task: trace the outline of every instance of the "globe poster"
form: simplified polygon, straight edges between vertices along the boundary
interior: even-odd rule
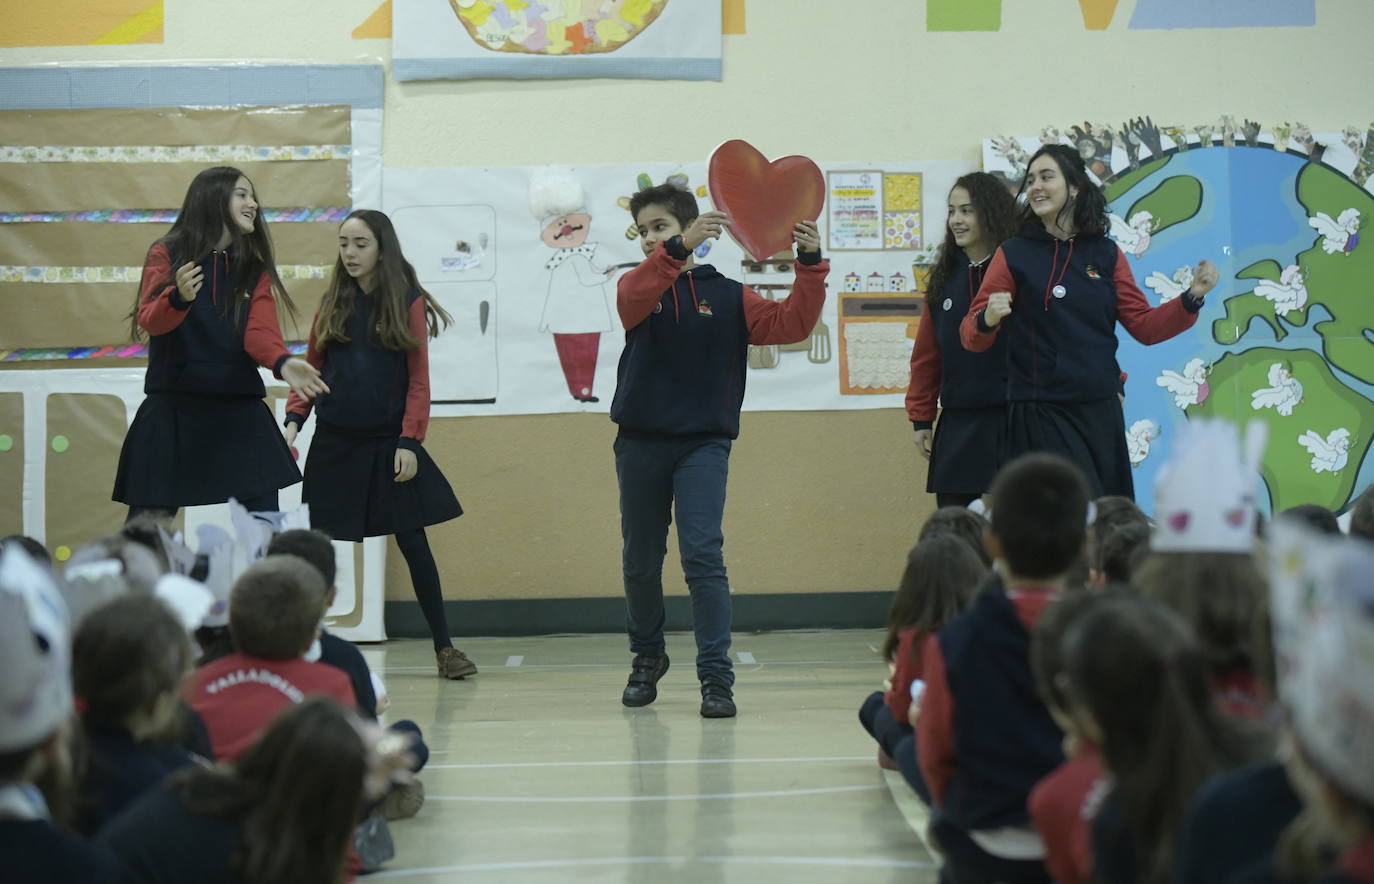
[[[1268,425],[1268,442],[1260,471],[1267,491],[1260,508],[1273,512],[1309,502],[1340,512],[1374,479],[1374,464],[1368,456],[1374,437],[1374,270],[1374,246],[1361,243],[1360,228],[1374,213],[1374,200],[1366,186],[1371,172],[1369,138],[1358,130],[1292,139],[1287,126],[1265,136],[1256,131],[1227,133],[1224,127],[1171,139],[1158,135],[1126,153],[1129,135],[1102,151],[1102,130],[1093,146],[1071,135],[1064,139],[1102,160],[1098,170],[1109,202],[1112,235],[1127,255],[1138,284],[1153,306],[1179,296],[1190,285],[1192,269],[1203,257],[1217,263],[1221,278],[1192,329],[1169,341],[1145,348],[1119,328],[1118,362],[1126,375],[1125,422],[1140,504],[1149,510],[1155,475],[1186,420],[1215,416],[1242,424],[1256,419]],[[985,166],[1019,184],[1018,160],[1039,148],[1042,139],[992,139],[985,143]]]

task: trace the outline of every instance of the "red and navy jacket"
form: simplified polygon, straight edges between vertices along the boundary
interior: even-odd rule
[[[1121,392],[1121,374],[1116,360],[1117,340],[1115,327],[1118,321],[1139,343],[1150,345],[1169,339],[1193,326],[1201,305],[1186,294],[1153,309],[1137,286],[1124,253],[1115,242],[1102,235],[1080,235],[1062,241],[1048,233],[1038,221],[1002,245],[994,255],[979,291],[961,325],[961,340],[967,349],[977,352],[989,349],[1006,327],[1008,362],[1007,399],[1014,401],[1089,402],[1114,397]],[[983,312],[992,293],[1007,292],[1013,294],[1012,313],[992,329],[984,322]]]
[[[138,325],[150,335],[144,393],[174,392],[264,397],[265,388],[256,366],[268,367],[279,379],[281,366],[290,357],[282,338],[270,278],[264,273],[250,294],[238,296],[250,298],[246,321],[236,327],[226,312],[226,299],[233,297],[232,256],[228,251],[213,251],[200,263],[204,282],[195,300],[183,300],[175,283],[175,264],[165,245],[158,243],[150,249],[142,275]]]
[[[682,271],[689,254],[677,236],[658,245],[646,260],[622,276],[618,283],[617,306],[626,334],[610,416],[627,438],[737,437],[746,381],[748,345],[787,344],[805,339],[815,326],[825,299],[825,279],[830,266],[818,253],[802,253],[793,266],[797,277],[787,300],[771,302],[744,284],[725,277],[708,264]]]
[[[994,574],[983,584],[970,607],[947,624],[928,647],[923,664],[926,687],[918,717],[916,741],[920,768],[935,805],[949,822],[966,831],[1029,825],[1027,798],[1035,785],[1063,762],[1063,735],[1037,693],[1029,661],[1030,629],[1055,596],[1049,589],[1021,590],[1010,598],[999,575]]]
[[[402,351],[387,349],[377,341],[378,325],[375,294],[354,291],[354,310],[347,327],[349,342],[330,341],[322,350],[317,343],[314,319],[305,358],[320,371],[331,392],[319,395],[313,402],[292,394],[288,397],[286,421],[302,425],[314,408],[319,422],[352,432],[400,437],[400,447],[410,448],[424,441],[430,410],[428,355],[429,332],[424,299],[417,290],[409,293],[408,329],[420,346]]]
[[[1317,884],[1374,884],[1374,833],[1359,842],[1342,856],[1335,872],[1318,880]]]
[[[911,359],[910,381],[905,403],[908,415],[916,429],[930,429],[936,415],[937,401],[944,408],[990,408],[1004,405],[1006,398],[1006,363],[1005,340],[998,335],[984,352],[973,352],[964,348],[960,338],[960,325],[981,285],[989,262],[970,264],[960,248],[955,269],[940,293],[927,293],[925,308],[919,322]]]

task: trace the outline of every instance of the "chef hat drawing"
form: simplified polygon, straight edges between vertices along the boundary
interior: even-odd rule
[[[1253,420],[1247,428],[1243,443],[1237,426],[1224,420],[1199,419],[1190,420],[1176,437],[1167,463],[1160,469],[1155,482],[1155,517],[1157,521],[1150,548],[1160,552],[1215,552],[1248,553],[1253,549],[1256,517],[1256,493],[1259,481],[1258,468],[1266,439],[1266,425]]]
[[[35,747],[56,730],[73,709],[70,679],[70,623],[66,607],[50,576],[21,549],[7,546],[0,554],[0,671],[5,674],[0,680],[0,752],[12,752]]]
[[[551,168],[545,168],[536,172],[530,180],[529,193],[531,213],[544,227],[558,217],[584,209],[586,204],[585,192],[580,182],[568,171]]]
[[[1275,520],[1270,531],[1270,586],[1274,647],[1280,697],[1303,749],[1320,771],[1352,795],[1374,804],[1374,678],[1374,586],[1368,577],[1374,570],[1374,545],[1358,539],[1320,534],[1297,520]]]

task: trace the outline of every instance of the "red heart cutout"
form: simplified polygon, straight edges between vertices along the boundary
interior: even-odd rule
[[[1186,511],[1182,511],[1171,514],[1166,520],[1173,531],[1182,533],[1187,527],[1190,521],[1190,513]]]
[[[715,208],[729,216],[728,232],[750,257],[763,262],[778,253],[790,250],[794,240],[792,228],[799,220],[817,220],[825,202],[825,180],[820,168],[810,158],[793,155],[770,162],[753,146],[742,140],[730,140],[712,151],[708,164],[708,189]]]
[[[1234,527],[1241,527],[1245,520],[1246,516],[1246,509],[1237,507],[1227,511],[1226,517],[1226,521]]]

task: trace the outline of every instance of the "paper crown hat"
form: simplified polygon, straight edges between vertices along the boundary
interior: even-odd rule
[[[33,748],[55,731],[72,710],[69,649],[70,629],[67,610],[50,576],[19,548],[6,547],[0,555],[0,674],[0,753]]]
[[[1318,769],[1353,795],[1374,804],[1374,658],[1374,586],[1368,576],[1374,572],[1374,545],[1358,539],[1323,535],[1294,520],[1276,520],[1270,531],[1270,571],[1271,613],[1280,695],[1303,747]]]
[[[1246,429],[1243,446],[1237,426],[1224,420],[1191,419],[1174,440],[1168,462],[1161,468],[1155,482],[1155,527],[1150,548],[1160,552],[1250,552],[1254,546],[1256,515],[1256,490],[1260,481],[1257,470],[1267,436],[1265,424],[1253,420]]]
[[[561,215],[573,213],[585,208],[585,193],[579,181],[568,172],[551,169],[537,171],[530,180],[529,193],[531,214],[544,225]]]

